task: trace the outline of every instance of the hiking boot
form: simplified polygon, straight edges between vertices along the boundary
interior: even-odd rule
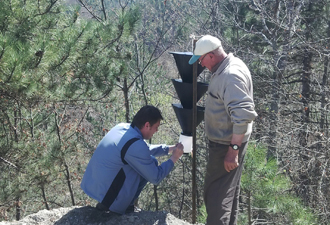
[[[115,216],[121,215],[115,212],[110,211],[108,208],[101,203],[97,203],[96,207],[95,208],[108,214],[113,215],[117,215]]]
[[[110,211],[108,208],[101,203],[97,203],[96,208],[97,209],[101,211]]]
[[[141,212],[142,210],[143,209],[136,207],[138,206],[133,205],[129,205],[131,206],[128,206],[125,212],[126,213]]]

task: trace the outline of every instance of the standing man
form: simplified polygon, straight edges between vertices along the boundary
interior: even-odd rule
[[[205,35],[196,42],[194,53],[188,64],[194,64],[198,59],[198,63],[207,68],[212,74],[208,90],[208,95],[206,100],[205,115],[205,131],[209,141],[209,161],[208,161],[204,187],[204,197],[207,213],[207,225],[236,225],[238,213],[238,202],[240,187],[240,182],[244,156],[247,148],[247,144],[251,134],[253,121],[257,115],[254,108],[253,93],[253,86],[250,72],[246,65],[238,58],[231,53],[227,54],[222,48],[221,41],[217,38],[209,35]]]
[[[150,139],[158,130],[160,122],[163,118],[158,108],[148,105],[141,108],[134,117],[131,124],[125,123],[121,123],[112,128],[101,141],[95,151],[86,169],[81,185],[81,187],[85,193],[99,202],[96,207],[101,210],[110,211],[119,214],[134,212],[134,203],[140,194],[147,182],[157,185],[170,173],[175,163],[183,155],[183,145],[179,143],[174,146],[158,145],[148,146],[143,139]],[[159,156],[166,155],[172,153],[170,159],[159,165],[154,156]]]

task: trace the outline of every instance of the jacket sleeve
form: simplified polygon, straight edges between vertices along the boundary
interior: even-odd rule
[[[150,154],[156,157],[167,155],[168,155],[169,147],[165,145],[151,145],[149,146],[150,152]]]
[[[257,114],[255,111],[253,98],[247,85],[248,81],[243,79],[242,80],[242,76],[238,76],[234,74],[231,74],[230,82],[226,82],[226,87],[223,96],[224,102],[227,112],[230,117],[233,124],[233,133],[238,134],[244,134],[247,130],[248,124],[252,122],[256,118]]]
[[[152,156],[151,157],[151,152],[148,145],[142,140],[136,142],[131,145],[127,151],[125,156],[125,160],[134,170],[151,183],[156,185],[160,183],[170,172],[174,166],[173,160],[168,160],[164,162],[160,165],[158,165],[158,161]]]

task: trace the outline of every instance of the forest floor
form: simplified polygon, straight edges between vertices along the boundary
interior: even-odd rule
[[[86,224],[91,225],[160,225],[192,225],[188,222],[177,218],[171,214],[163,211],[152,212],[154,211],[144,211],[131,213],[119,216],[100,211],[90,206],[62,208],[50,210],[42,210],[37,213],[28,216],[19,221],[5,222],[0,222],[0,225],[69,225],[82,225]]]

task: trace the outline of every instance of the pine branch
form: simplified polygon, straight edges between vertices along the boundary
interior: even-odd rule
[[[17,169],[18,169],[18,167],[9,161],[1,157],[0,156],[0,160],[1,160],[7,164],[8,164],[13,167]]]

